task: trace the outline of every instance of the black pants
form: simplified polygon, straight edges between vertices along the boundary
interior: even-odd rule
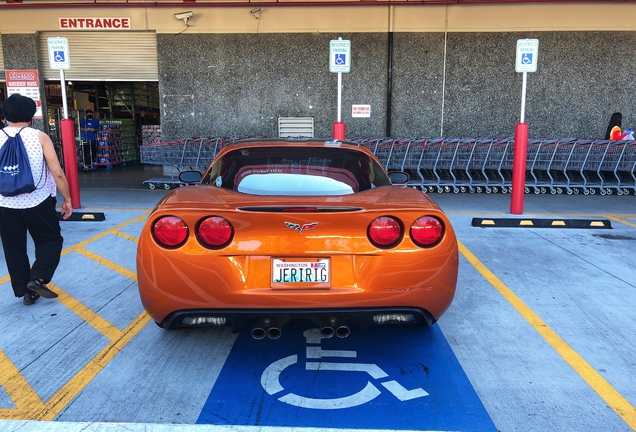
[[[50,282],[59,263],[62,249],[63,239],[57,214],[55,207],[57,199],[49,197],[36,207],[25,209],[15,209],[0,207],[0,234],[6,262],[15,296],[22,297],[26,292],[26,286],[29,281],[41,278],[46,283]],[[27,231],[32,237],[35,247],[35,260],[31,268],[27,251]]]
[[[82,147],[83,153],[84,167],[92,167],[97,161],[97,144],[95,140],[88,140],[83,143]]]

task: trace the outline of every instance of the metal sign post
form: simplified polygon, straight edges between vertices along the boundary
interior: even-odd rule
[[[346,135],[346,126],[341,120],[341,107],[342,85],[342,73],[346,73],[350,72],[351,60],[351,44],[349,40],[343,40],[340,36],[337,40],[330,41],[330,72],[334,73],[338,73],[338,82],[337,121],[334,125],[333,130],[334,140],[344,140]]]
[[[68,181],[72,207],[76,209],[81,207],[77,163],[77,154],[75,142],[74,125],[73,121],[68,118],[68,111],[66,91],[65,75],[64,71],[70,68],[70,60],[68,44],[68,39],[63,37],[51,37],[47,39],[49,59],[49,67],[52,69],[59,69],[60,73],[60,80],[64,117],[60,122],[60,128],[64,160],[65,173]]]
[[[510,214],[523,214],[523,205],[525,185],[526,166],[528,131],[528,126],[525,122],[525,105],[527,81],[527,72],[536,72],[538,57],[538,49],[539,41],[536,39],[522,39],[517,41],[516,64],[516,72],[523,73],[520,122],[516,125],[514,145],[512,186],[510,210]]]

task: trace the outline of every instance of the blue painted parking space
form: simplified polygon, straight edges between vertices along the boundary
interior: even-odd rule
[[[313,427],[318,428],[348,428],[487,431],[497,430],[437,325],[427,328],[374,328],[364,332],[354,330],[348,338],[323,338],[310,322],[292,322],[283,328],[284,335],[278,340],[253,340],[248,329],[240,333],[206,402],[198,419],[198,424]]]

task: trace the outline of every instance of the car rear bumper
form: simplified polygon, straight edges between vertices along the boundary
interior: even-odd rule
[[[292,319],[303,319],[310,320],[320,327],[342,325],[351,326],[361,330],[366,330],[370,327],[382,325],[422,325],[429,326],[435,323],[436,319],[425,309],[410,307],[379,307],[375,308],[345,308],[323,309],[193,309],[173,311],[161,322],[156,324],[165,329],[171,329],[197,327],[231,327],[233,331],[237,332],[248,326],[264,325],[270,327],[275,326],[279,329]]]

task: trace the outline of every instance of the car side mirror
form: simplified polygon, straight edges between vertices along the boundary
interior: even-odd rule
[[[392,184],[396,184],[400,185],[405,184],[410,180],[410,177],[408,173],[401,171],[390,171],[388,174],[390,180]]]
[[[202,178],[202,174],[200,171],[196,170],[188,170],[180,172],[178,177],[181,182],[188,184],[195,184],[200,182]]]

